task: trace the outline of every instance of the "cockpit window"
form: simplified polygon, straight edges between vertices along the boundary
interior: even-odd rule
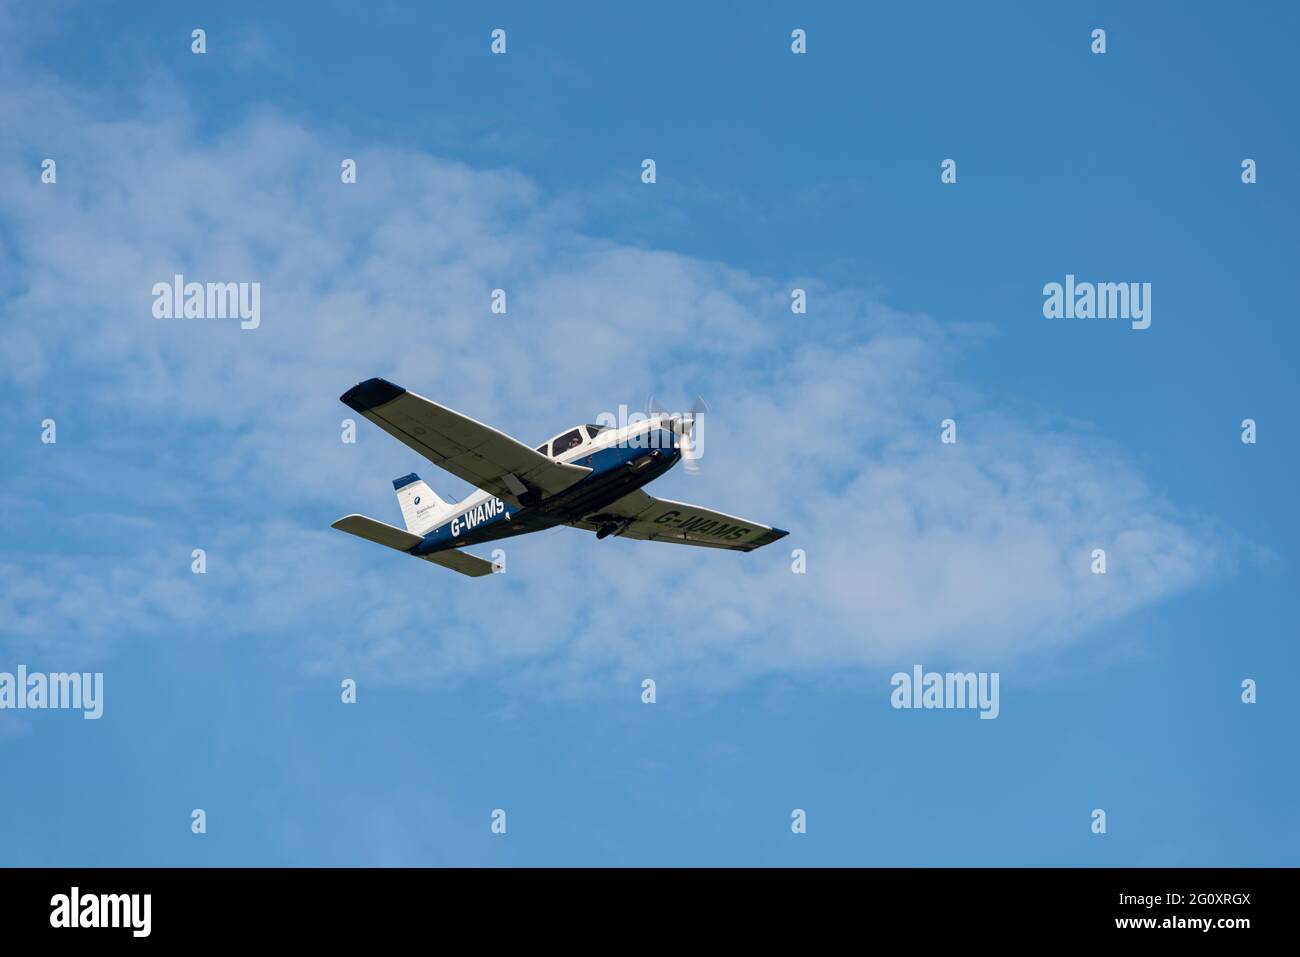
[[[588,434],[593,439],[602,432],[606,430],[607,427],[594,424],[587,424],[585,427]]]
[[[535,450],[542,455],[548,455],[549,443],[544,443]]]
[[[553,449],[553,457],[559,457],[571,450],[583,444],[584,440],[582,433],[579,429],[574,429],[553,441],[552,445]]]

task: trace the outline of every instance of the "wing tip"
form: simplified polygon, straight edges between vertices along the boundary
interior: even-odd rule
[[[340,396],[340,401],[355,411],[363,414],[372,409],[387,403],[408,391],[382,378],[375,377],[357,384]]]
[[[772,543],[789,535],[788,531],[774,527],[749,544],[749,550],[753,550]]]

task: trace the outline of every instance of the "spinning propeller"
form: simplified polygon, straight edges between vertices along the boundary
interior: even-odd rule
[[[671,430],[677,438],[677,445],[681,452],[685,471],[689,474],[698,474],[700,470],[699,461],[702,456],[701,446],[702,442],[703,416],[710,410],[702,396],[697,395],[690,412],[686,413],[670,413],[658,407],[653,396],[648,401],[648,413],[652,419],[660,419],[663,425]]]

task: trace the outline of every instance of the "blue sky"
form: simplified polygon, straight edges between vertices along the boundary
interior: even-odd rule
[[[0,711],[4,864],[459,864],[1278,865],[1298,862],[1294,619],[1296,271],[1295,9],[1279,4],[1230,15],[1214,4],[925,6],[669,5],[646,9],[312,5],[0,5],[0,300],[4,481],[0,524],[0,670],[104,671],[105,715]],[[533,442],[608,410],[707,395],[712,409],[702,475],[669,474],[651,490],[790,528],[789,540],[746,556],[611,540],[562,529],[509,543],[507,574],[471,581],[331,532],[328,522],[354,510],[396,523],[390,479],[416,470],[445,496],[469,491],[363,421],[356,446],[339,442],[340,392],[378,374]],[[156,321],[149,288],[178,272],[200,281],[261,281],[262,326]],[[914,665],[1000,673],[1001,715],[891,709],[889,675]],[[1044,319],[1041,288],[1065,277],[1153,284],[1152,326]],[[1107,575],[1088,573],[1091,548],[1108,549]],[[494,287],[509,291],[508,316],[488,312]],[[341,678],[359,681],[357,705],[339,703]],[[789,312],[793,287],[809,290],[808,315]],[[958,444],[939,443],[940,420],[957,419]],[[208,574],[190,574],[191,549],[207,549]],[[508,54],[488,53],[494,27],[507,29]],[[808,574],[790,574],[790,548],[806,550]],[[58,160],[58,183],[39,183],[42,158]],[[342,158],[358,160],[358,183],[339,183]],[[808,54],[789,52],[793,28],[808,30]],[[1242,679],[1258,681],[1259,703],[1240,703]],[[40,443],[42,419],[58,421],[58,444]],[[658,703],[640,703],[642,678],[656,678]],[[208,834],[190,833],[191,809],[207,811]],[[1240,183],[1244,157],[1258,161],[1259,183]],[[507,810],[507,834],[489,833],[492,809]],[[808,833],[791,834],[791,809],[807,810]],[[1107,53],[1089,53],[1093,28],[1107,29]],[[958,161],[958,183],[939,183],[943,159]],[[1257,444],[1239,441],[1244,417],[1258,420]],[[658,183],[639,182],[643,158],[657,160]],[[194,27],[207,30],[207,54],[189,52]],[[1090,833],[1092,809],[1107,810],[1107,834]]]

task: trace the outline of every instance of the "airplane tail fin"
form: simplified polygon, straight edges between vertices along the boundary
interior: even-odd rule
[[[441,522],[443,518],[452,511],[453,506],[442,500],[415,472],[401,478],[395,479],[393,483],[406,527],[413,534],[424,535]]]

